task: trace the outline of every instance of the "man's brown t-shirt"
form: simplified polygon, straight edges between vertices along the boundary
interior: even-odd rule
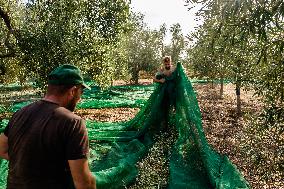
[[[69,185],[72,177],[69,169],[68,160],[73,160],[87,157],[88,150],[88,137],[84,121],[70,111],[56,104],[47,101],[41,100],[25,107],[14,114],[4,132],[8,139],[9,151],[8,149],[9,159],[9,169],[7,185],[7,189],[61,189],[70,188]]]

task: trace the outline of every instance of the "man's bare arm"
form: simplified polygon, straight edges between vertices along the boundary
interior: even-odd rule
[[[153,82],[162,83],[166,82],[165,81],[165,79],[164,78],[160,79],[156,79],[154,76],[153,81]]]
[[[8,151],[8,137],[6,136],[2,133],[1,135],[0,133],[0,158],[4,159],[9,160]]]
[[[68,161],[73,179],[76,189],[96,189],[96,183],[95,178],[90,171],[88,164],[88,160],[86,159],[80,159],[76,160],[68,160]]]

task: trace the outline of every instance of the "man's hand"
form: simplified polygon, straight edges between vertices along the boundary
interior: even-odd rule
[[[8,137],[6,136],[2,133],[0,136],[0,158],[4,159],[9,160],[8,151]]]
[[[96,185],[95,178],[90,171],[88,164],[88,160],[86,159],[79,159],[77,160],[68,160],[69,165],[73,179],[74,184],[76,189],[96,189]]]
[[[153,82],[162,83],[164,83],[166,80],[164,78],[160,79],[153,78]]]
[[[159,83],[164,83],[166,80],[163,78],[159,80],[161,82]]]

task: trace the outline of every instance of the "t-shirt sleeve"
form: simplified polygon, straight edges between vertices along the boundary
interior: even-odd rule
[[[12,116],[4,130],[4,132],[3,132],[6,137],[8,137],[10,131],[13,124],[14,124],[15,120],[17,120],[19,117],[19,112],[22,110],[19,110],[15,112]]]
[[[10,121],[5,128],[3,133],[4,133],[5,136],[8,137],[10,125]]]
[[[87,158],[87,157],[89,150],[89,143],[88,138],[87,131],[84,120],[80,119],[82,120],[75,120],[71,121],[73,122],[68,133],[67,140],[66,152],[66,156],[68,160],[73,160]]]
[[[15,118],[16,112],[9,121],[3,132],[6,137],[8,137],[10,129],[13,124],[12,123]]]

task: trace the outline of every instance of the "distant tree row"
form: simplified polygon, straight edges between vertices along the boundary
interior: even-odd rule
[[[116,0],[112,1],[104,0],[99,0],[95,2],[80,0],[74,0],[50,1],[46,0],[34,1],[28,1],[24,3],[20,3],[16,0],[12,0],[8,1],[0,0],[0,83],[6,83],[18,81],[22,83],[28,78],[33,78],[40,87],[45,86],[46,77],[49,72],[60,64],[69,63],[74,64],[81,68],[84,73],[103,87],[110,86],[113,80],[118,79],[130,80],[134,83],[138,83],[139,74],[143,71],[153,73],[160,65],[161,59],[164,54],[172,55],[175,62],[179,59],[185,47],[180,25],[176,24],[170,27],[170,31],[172,34],[172,42],[168,45],[164,45],[164,40],[167,29],[164,23],[159,31],[149,29],[143,19],[143,15],[131,12],[129,7],[130,2],[126,0]]]
[[[1,0],[0,7],[1,15],[2,19],[0,23],[1,25],[0,38],[1,36],[0,63],[2,68],[2,75],[7,76],[3,79],[16,79],[21,80],[27,76],[35,78],[39,85],[42,86],[46,80],[46,75],[55,67],[61,64],[68,63],[74,64],[78,66],[85,72],[97,79],[99,83],[103,81],[107,83],[112,74],[111,68],[114,61],[108,57],[111,50],[119,38],[120,34],[127,31],[127,20],[129,13],[129,6],[127,2],[123,0],[117,0],[111,1],[101,0],[94,3],[90,1],[77,0],[71,1],[67,0],[57,1],[50,1],[46,0],[36,1],[30,1],[20,4],[17,0],[5,1]],[[20,72],[23,78],[18,78]]]

